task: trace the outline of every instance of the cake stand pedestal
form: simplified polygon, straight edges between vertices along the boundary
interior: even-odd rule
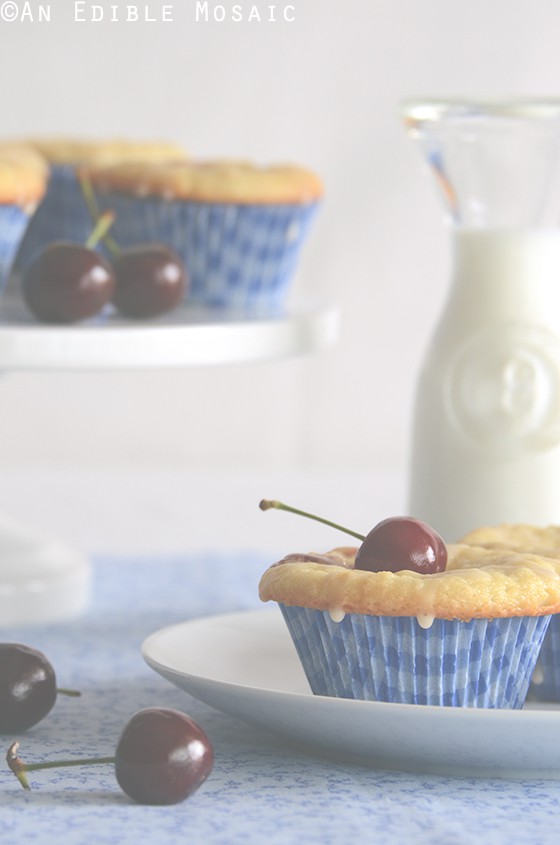
[[[20,312],[17,303],[3,303],[0,324],[0,369],[8,372],[37,371],[90,371],[167,368],[246,363],[271,360],[318,351],[334,343],[338,330],[338,317],[334,308],[313,303],[296,305],[282,313],[271,314],[216,311],[185,306],[160,319],[141,323],[110,317],[103,321],[65,327],[41,325]],[[63,621],[79,615],[89,603],[91,577],[90,565],[86,556],[52,539],[37,534],[0,516],[0,628]]]

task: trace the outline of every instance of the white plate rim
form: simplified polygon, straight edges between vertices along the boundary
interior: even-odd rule
[[[245,704],[253,698],[272,710],[273,717],[288,705],[296,716],[314,711],[317,717],[337,718],[364,719],[381,729],[384,723],[402,719],[404,725],[414,724],[419,733],[435,725],[449,736],[453,736],[459,729],[472,738],[480,731],[492,735],[498,730],[506,739],[521,734],[528,739],[521,747],[516,742],[508,751],[506,762],[490,761],[491,749],[486,760],[466,763],[459,758],[450,765],[449,760],[428,759],[424,761],[407,760],[406,756],[381,754],[377,759],[370,748],[365,751],[347,754],[316,739],[310,743],[309,750],[316,751],[322,756],[346,757],[350,761],[392,769],[449,775],[560,778],[560,706],[536,704],[520,710],[506,710],[444,707],[377,702],[316,696],[310,692],[301,692],[226,680],[213,676],[211,666],[207,673],[193,673],[174,661],[155,657],[155,652],[162,641],[180,639],[202,626],[238,624],[258,635],[260,623],[277,625],[279,630],[284,630],[284,622],[276,610],[258,609],[200,617],[171,625],[154,632],[145,639],[141,647],[142,656],[150,668],[180,688],[219,711],[265,727],[289,739],[289,726],[276,724],[266,713],[256,720],[254,712],[243,713],[237,702],[240,696]],[[531,753],[530,742],[539,739],[540,757],[538,751]],[[511,764],[521,749],[524,761],[519,765]],[[286,643],[291,646],[286,630]],[[294,649],[293,660],[298,661]]]

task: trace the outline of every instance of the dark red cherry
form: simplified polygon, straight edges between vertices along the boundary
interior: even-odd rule
[[[159,805],[169,805],[181,802],[197,790],[212,771],[214,760],[213,748],[204,730],[185,714],[175,710],[153,707],[139,711],[127,723],[119,740],[114,756],[55,760],[26,764],[18,755],[19,741],[12,742],[6,754],[6,760],[10,769],[25,789],[30,789],[26,773],[66,767],[113,764],[117,780],[122,790],[135,801],[142,804]]]
[[[355,568],[374,572],[385,571],[395,572],[406,569],[425,574],[431,574],[445,570],[447,563],[447,548],[441,536],[427,524],[410,517],[397,517],[389,518],[379,523],[365,536],[331,521],[275,500],[263,499],[259,505],[262,510],[276,509],[286,511],[306,517],[342,531],[362,541],[355,559]]]
[[[136,802],[144,804],[174,804],[184,800],[202,784],[212,770],[214,758],[213,749],[205,732],[189,717],[178,711],[161,708],[147,708],[134,715],[127,724],[118,743],[115,758],[115,769],[118,782],[124,792]]]
[[[13,733],[24,731],[37,723],[49,713],[55,702],[57,695],[55,672],[44,654],[30,647],[16,643],[0,643],[0,733]]]
[[[123,315],[135,318],[149,318],[163,314],[175,308],[183,299],[187,286],[187,276],[184,265],[178,255],[169,247],[158,244],[147,244],[120,251],[114,261],[114,269],[116,280],[113,303]]]
[[[93,249],[78,244],[63,242],[57,242],[48,246],[26,271],[23,281],[23,297],[30,311],[41,321],[49,323],[72,323],[94,316],[111,300],[115,285],[114,275],[108,263]]]
[[[375,526],[365,538],[357,553],[355,561],[355,569],[377,572],[384,571],[396,572],[402,570],[410,570],[424,574],[431,574],[444,571],[447,564],[447,551],[444,541],[434,529],[419,520],[409,517],[395,517],[384,520]]]

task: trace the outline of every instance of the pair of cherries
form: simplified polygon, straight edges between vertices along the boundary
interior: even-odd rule
[[[273,508],[290,512],[315,520],[348,534],[361,541],[355,560],[354,569],[374,572],[410,570],[422,574],[432,574],[444,571],[447,565],[447,548],[441,536],[427,524],[411,517],[391,517],[380,522],[366,535],[359,534],[338,524],[274,500],[261,500],[260,507],[263,511]]]
[[[5,757],[9,767],[25,789],[29,789],[27,773],[42,769],[91,764],[114,764],[116,780],[124,792],[137,803],[158,805],[179,803],[195,792],[208,776],[213,768],[214,755],[212,746],[204,730],[185,714],[175,710],[154,707],[144,709],[133,715],[126,725],[119,739],[114,756],[83,759],[74,759],[26,764],[18,757],[19,742],[12,742]],[[52,709],[58,694],[73,692],[57,688],[54,669],[44,654],[30,647],[16,643],[0,643],[0,733],[14,733],[26,730],[41,721]]]
[[[23,297],[30,311],[42,322],[69,324],[93,317],[111,302],[123,316],[139,319],[156,317],[175,308],[183,299],[188,283],[185,267],[178,255],[168,246],[158,243],[141,245],[126,249],[113,248],[113,260],[109,263],[95,248],[113,222],[113,213],[107,212],[100,217],[85,245],[63,241],[50,244],[26,270],[23,280]]]

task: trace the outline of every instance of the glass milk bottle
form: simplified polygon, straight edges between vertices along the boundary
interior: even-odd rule
[[[430,523],[450,542],[477,526],[513,522],[527,522],[537,525],[560,524],[560,101],[515,101],[494,103],[425,101],[405,104],[403,114],[406,127],[430,167],[445,206],[452,240],[452,276],[448,297],[418,378],[413,427],[409,513]]]

